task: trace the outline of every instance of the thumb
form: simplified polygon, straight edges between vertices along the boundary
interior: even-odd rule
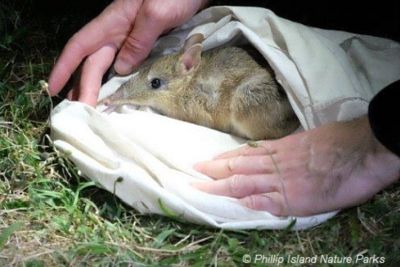
[[[123,75],[129,74],[135,68],[147,57],[152,49],[154,44],[158,37],[162,34],[164,30],[168,28],[166,21],[156,16],[149,14],[147,14],[141,10],[137,17],[133,28],[125,40],[121,48],[114,65],[114,69],[118,74]]]

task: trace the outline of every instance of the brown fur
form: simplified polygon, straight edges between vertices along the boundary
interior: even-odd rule
[[[163,114],[178,119],[206,126],[254,140],[278,138],[290,133],[298,127],[299,123],[283,90],[274,78],[273,72],[269,66],[260,66],[244,49],[237,47],[218,48],[201,53],[201,45],[196,44],[177,54],[164,56],[139,69],[139,74],[120,87],[116,92],[105,100],[110,105],[132,104],[149,106]],[[160,78],[163,82],[162,88],[152,90],[150,83],[153,78]]]

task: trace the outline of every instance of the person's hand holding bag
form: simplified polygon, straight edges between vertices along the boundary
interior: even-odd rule
[[[69,40],[52,71],[49,80],[49,88],[51,95],[56,95],[65,85],[78,66],[83,62],[80,78],[68,95],[70,99],[78,100],[91,105],[96,104],[102,78],[104,74],[116,58],[114,67],[117,73],[123,75],[128,74],[148,56],[156,40],[162,33],[182,24],[193,16],[207,1],[203,0],[178,1],[170,0],[115,0],[101,14],[86,25]]]

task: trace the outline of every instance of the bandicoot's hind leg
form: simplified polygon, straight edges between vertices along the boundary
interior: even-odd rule
[[[270,73],[260,73],[260,75],[256,75],[242,81],[233,96],[231,104],[232,118],[231,118],[234,130],[238,134],[253,140],[269,139],[274,138],[279,138],[292,132],[298,127],[299,122],[291,107],[286,94],[277,82],[271,78]]]

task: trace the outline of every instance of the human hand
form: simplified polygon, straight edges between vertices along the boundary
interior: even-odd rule
[[[199,163],[194,167],[199,171],[216,179],[216,181],[196,183],[195,187],[206,192],[238,198],[242,204],[252,209],[268,211],[277,216],[305,216],[345,208],[359,204],[369,199],[385,187],[394,182],[400,177],[400,159],[376,141],[370,129],[367,117],[365,116],[353,121],[328,124],[312,130],[288,136],[278,140],[260,142],[257,147],[246,146],[242,148],[219,155],[214,160]]]
[[[61,54],[49,77],[49,89],[51,95],[56,95],[65,85],[72,74],[83,61],[79,84],[75,84],[68,96],[71,99],[77,99],[91,105],[96,104],[102,78],[104,74],[111,65],[117,53],[116,61],[114,67],[117,73],[124,75],[128,74],[147,57],[158,37],[165,31],[182,24],[197,12],[208,1],[204,0],[177,1],[173,0],[115,0],[101,14],[86,25],[69,40]]]

